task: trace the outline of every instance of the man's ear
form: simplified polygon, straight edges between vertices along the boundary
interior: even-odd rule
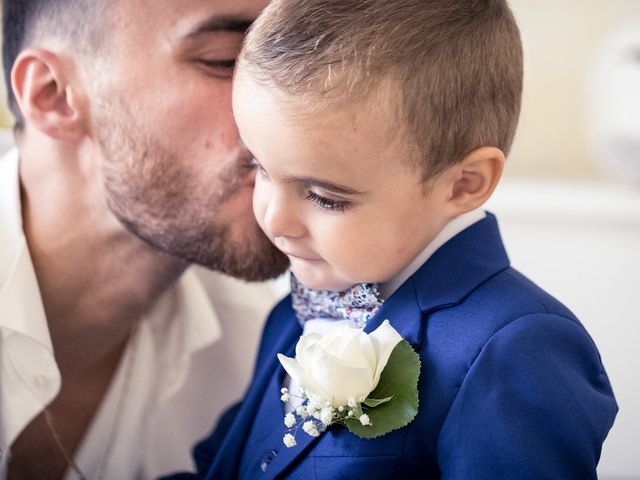
[[[32,125],[48,136],[64,141],[78,141],[87,131],[85,112],[84,97],[80,95],[68,71],[64,67],[62,60],[55,54],[45,50],[36,48],[28,48],[21,52],[14,63],[11,75],[13,91],[22,114],[26,123]]]
[[[505,162],[505,155],[500,149],[492,147],[481,147],[471,152],[458,164],[452,170],[453,180],[451,184],[450,200],[459,212],[463,213],[480,207],[489,199],[502,175]]]

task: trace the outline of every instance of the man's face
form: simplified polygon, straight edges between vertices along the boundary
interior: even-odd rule
[[[101,151],[101,166],[109,207],[128,229],[156,247],[184,259],[248,280],[261,280],[282,273],[288,265],[287,258],[275,249],[259,229],[251,212],[251,201],[255,172],[249,165],[250,157],[240,144],[231,109],[231,82],[235,58],[241,46],[245,29],[266,4],[266,0],[121,0],[116,2],[107,19],[104,51],[93,66],[94,79],[89,90],[91,96],[94,134]]]

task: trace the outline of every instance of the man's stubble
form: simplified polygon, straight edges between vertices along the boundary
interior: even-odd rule
[[[112,99],[97,104],[94,110],[94,129],[103,154],[101,167],[108,206],[124,226],[132,233],[157,249],[190,262],[248,281],[260,281],[276,277],[286,271],[289,264],[287,257],[274,247],[255,222],[251,210],[245,213],[251,217],[236,220],[245,224],[244,232],[232,227],[233,220],[221,221],[225,207],[240,189],[245,188],[254,174],[249,165],[249,158],[239,158],[218,172],[211,185],[204,185],[205,179],[203,175],[181,162],[179,154],[163,147],[159,139],[142,128],[123,102]]]

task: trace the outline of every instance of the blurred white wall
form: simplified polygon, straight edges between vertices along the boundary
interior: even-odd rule
[[[617,419],[605,443],[598,471],[600,480],[636,480],[640,479],[640,373],[640,193],[631,187],[598,181],[574,181],[522,178],[511,178],[502,183],[487,206],[497,216],[509,256],[513,265],[568,306],[580,319],[597,345],[614,390],[619,408]]]
[[[510,0],[522,33],[525,55],[525,85],[521,121],[504,179],[488,207],[498,215],[508,252],[514,265],[562,301],[578,315],[598,345],[616,394],[620,410],[617,420],[604,446],[598,475],[601,480],[640,480],[640,272],[640,185],[632,186],[612,179],[593,148],[590,136],[594,67],[603,46],[614,32],[634,24],[640,26],[640,0]]]
[[[521,29],[525,55],[525,83],[522,114],[519,129],[507,169],[507,175],[518,176],[577,178],[603,178],[603,174],[596,168],[596,162],[589,147],[588,130],[588,97],[589,73],[597,51],[613,29],[634,19],[640,23],[640,0],[509,0]]]

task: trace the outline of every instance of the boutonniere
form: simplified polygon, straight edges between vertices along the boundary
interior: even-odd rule
[[[408,342],[386,320],[369,335],[361,329],[348,326],[340,326],[327,335],[309,334],[301,337],[296,347],[296,355],[294,359],[279,354],[278,359],[292,379],[300,388],[294,393],[283,387],[281,401],[291,404],[296,396],[300,404],[291,412],[286,414],[284,421],[288,431],[282,439],[288,448],[296,445],[295,435],[300,428],[306,433],[315,437],[334,424],[342,425],[359,437],[369,439],[377,437],[408,425],[416,416],[418,409],[418,395],[417,384],[420,371],[420,359]]]

